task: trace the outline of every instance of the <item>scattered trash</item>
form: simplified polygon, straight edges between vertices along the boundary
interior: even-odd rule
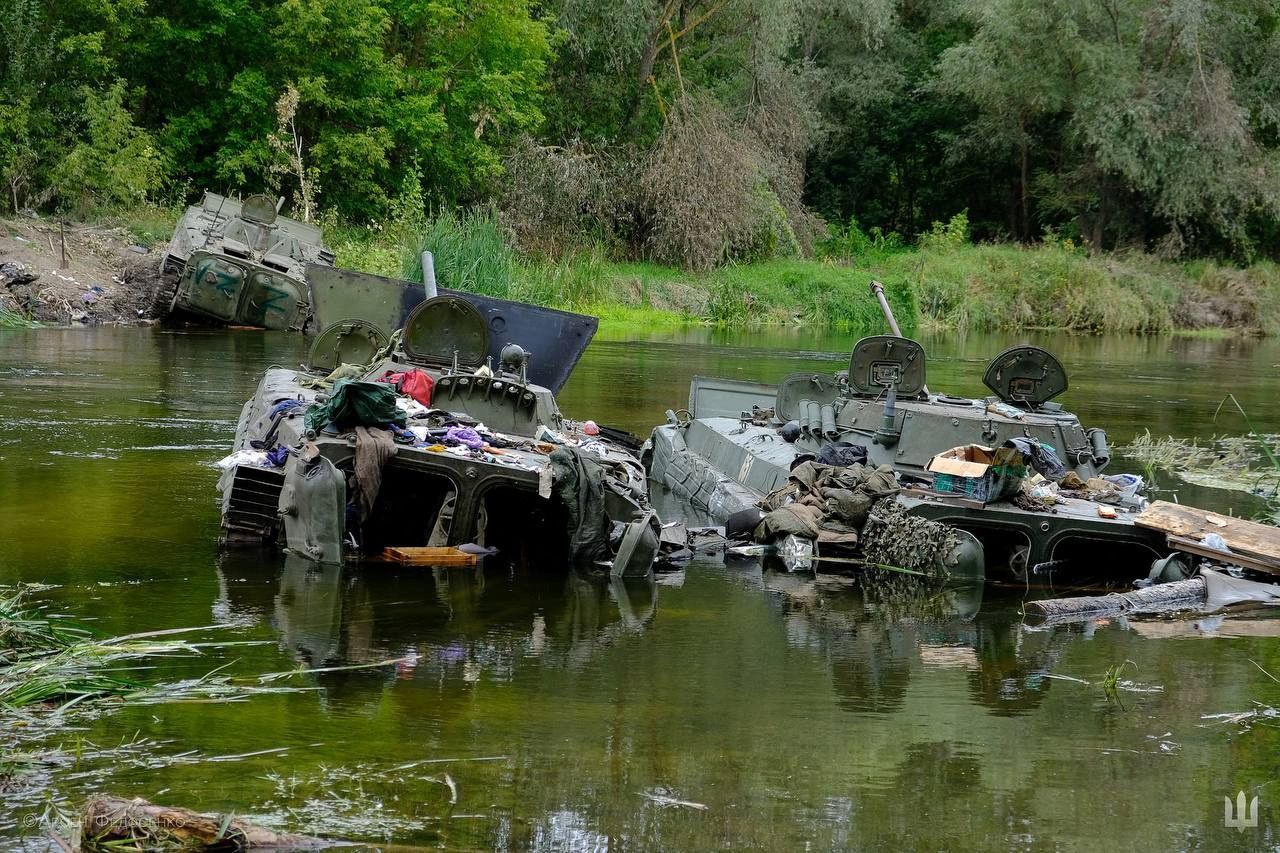
[[[1255,708],[1245,711],[1202,715],[1201,719],[1221,724],[1233,724],[1241,726],[1241,731],[1250,731],[1255,724],[1262,724],[1272,728],[1278,724],[1274,721],[1280,720],[1280,709],[1255,701]]]

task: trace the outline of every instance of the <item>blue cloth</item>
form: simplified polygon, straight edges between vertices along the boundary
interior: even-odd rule
[[[1025,461],[1036,471],[1050,481],[1057,482],[1067,476],[1068,470],[1058,457],[1052,448],[1033,439],[1024,437],[1015,437],[1005,442],[1005,447],[1014,447],[1021,453]]]
[[[293,398],[288,398],[275,403],[269,413],[269,417],[273,419],[282,413],[296,409],[301,409],[304,407],[302,402]]]

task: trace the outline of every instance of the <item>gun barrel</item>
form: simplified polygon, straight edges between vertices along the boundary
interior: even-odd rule
[[[899,337],[903,337],[897,322],[885,296],[884,287],[880,282],[873,280],[870,285],[872,292],[876,298],[887,321],[893,335]]]
[[[884,288],[883,284],[875,280],[871,280],[870,287],[872,292],[876,298],[886,319],[892,334],[897,337],[904,337],[884,293]],[[926,384],[921,390],[926,396],[930,393]]]

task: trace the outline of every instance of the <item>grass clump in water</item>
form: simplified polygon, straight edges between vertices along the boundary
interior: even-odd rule
[[[1198,439],[1185,439],[1168,436],[1157,438],[1147,430],[1122,449],[1123,453],[1141,463],[1149,469],[1158,468],[1174,474],[1189,482],[1207,487],[1247,492],[1260,496],[1268,501],[1269,514],[1273,519],[1280,517],[1280,436],[1257,431],[1234,395],[1228,395],[1219,405],[1215,418],[1228,406],[1242,416],[1249,431],[1244,435],[1214,436],[1202,444]]]
[[[26,589],[0,589],[0,712],[13,712],[36,707],[61,711],[90,701],[149,704],[178,701],[238,701],[256,693],[293,691],[298,688],[237,685],[233,679],[211,673],[202,677],[166,683],[150,683],[118,674],[141,660],[158,657],[199,656],[208,644],[175,639],[171,635],[185,633],[187,629],[156,631],[102,639],[62,617],[44,615],[26,603]]]

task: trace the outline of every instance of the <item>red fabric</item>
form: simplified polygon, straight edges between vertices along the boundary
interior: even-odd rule
[[[430,406],[434,385],[434,381],[430,375],[415,368],[404,372],[388,372],[378,381],[392,384],[400,394],[408,395],[424,406]]]

